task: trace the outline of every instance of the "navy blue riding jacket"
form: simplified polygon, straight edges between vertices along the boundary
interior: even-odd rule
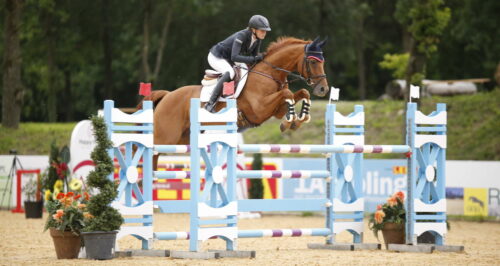
[[[253,64],[255,61],[255,57],[259,53],[262,40],[258,39],[250,46],[253,32],[249,29],[245,29],[235,33],[224,40],[218,43],[211,48],[210,51],[214,56],[225,59],[232,65],[234,65],[234,62],[240,62],[248,64]]]

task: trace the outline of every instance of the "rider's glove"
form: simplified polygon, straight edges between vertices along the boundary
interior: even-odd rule
[[[257,63],[263,60],[263,55],[261,54],[258,55],[254,57],[254,62]]]

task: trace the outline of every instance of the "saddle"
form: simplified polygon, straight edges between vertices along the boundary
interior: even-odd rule
[[[232,96],[235,92],[235,87],[236,89],[241,78],[241,70],[239,66],[235,65],[233,67],[235,74],[233,81],[225,83],[223,89],[223,97]],[[205,69],[205,74],[201,83],[204,86],[208,86],[215,85],[220,77],[223,75],[219,72],[211,69]]]

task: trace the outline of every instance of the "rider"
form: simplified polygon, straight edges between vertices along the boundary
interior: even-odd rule
[[[215,106],[223,88],[223,83],[231,81],[235,75],[233,68],[234,62],[241,62],[250,65],[260,62],[263,58],[263,55],[259,53],[262,40],[265,38],[267,31],[271,31],[270,25],[267,19],[261,15],[253,15],[249,21],[248,28],[237,32],[228,37],[223,41],[218,43],[211,48],[208,57],[208,61],[211,67],[222,74],[222,75],[213,91],[209,101],[204,108],[210,112],[214,112]]]

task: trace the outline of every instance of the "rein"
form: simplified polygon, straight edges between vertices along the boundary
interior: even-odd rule
[[[268,62],[269,61],[262,60],[262,62],[268,65],[275,70],[286,73],[286,74],[291,76],[295,79],[289,81],[285,79],[284,82],[275,78],[269,74],[254,70],[253,68],[255,65],[252,66],[248,71],[258,74],[271,79],[278,83],[280,89],[284,88],[286,84],[289,84],[294,82],[300,80],[304,81],[308,86],[314,85],[313,80],[319,78],[319,80],[326,78],[326,74],[316,75],[317,76],[312,76],[309,60],[309,58],[322,62],[318,57],[312,55],[308,56],[308,54],[322,54],[322,52],[313,51],[305,51],[303,60],[302,65],[302,73],[304,73],[304,67],[306,67],[307,78],[300,74],[296,74],[291,71],[278,67]],[[307,44],[303,49],[306,50]]]

